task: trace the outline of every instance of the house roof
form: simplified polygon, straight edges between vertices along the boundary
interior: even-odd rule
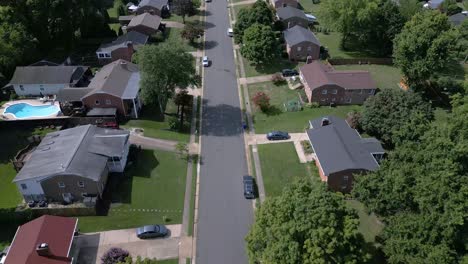
[[[160,10],[165,6],[168,4],[168,0],[143,0],[139,3],[138,7],[140,8],[146,6],[148,6],[156,8]]]
[[[468,18],[468,11],[462,11],[464,12],[453,15],[448,18],[449,20],[453,25],[457,26],[462,24],[464,20]]]
[[[29,159],[13,180],[15,182],[28,179],[39,178],[47,178],[59,174],[64,175],[69,174],[78,175],[95,181],[99,180],[107,164],[108,157],[115,156],[120,156],[129,137],[129,131],[100,128],[92,125],[85,125],[50,133],[46,135],[42,141],[32,153]]]
[[[368,71],[336,71],[332,66],[326,65],[318,61],[313,61],[312,63],[304,65],[299,69],[302,75],[304,80],[312,90],[325,85],[337,85],[342,87],[346,89],[376,89],[376,84],[371,75]]]
[[[143,26],[157,30],[158,29],[161,22],[161,17],[160,17],[156,15],[152,15],[148,13],[144,13],[139,15],[138,15],[133,18],[132,19],[127,26],[127,28],[131,28],[137,26]]]
[[[88,88],[94,88],[85,97],[89,96],[96,93],[105,93],[113,95],[122,99],[132,99],[137,96],[139,89],[140,74],[139,71],[138,66],[132,63],[120,59],[106,65],[98,72],[95,75],[88,86]]]
[[[80,80],[83,75],[88,68],[89,67],[83,66],[61,66],[33,66],[17,67],[11,80],[10,79],[10,84],[14,85],[15,84],[73,84]]]
[[[362,169],[372,171],[378,169],[379,165],[372,155],[372,153],[385,153],[379,141],[373,138],[362,138],[356,130],[350,127],[345,120],[334,116],[326,116],[329,121],[329,125],[321,126],[323,117],[310,121],[311,128],[306,131],[312,146],[319,162],[325,175],[349,169]]]
[[[135,17],[135,15],[126,15],[124,16],[120,16],[119,15],[118,20],[122,22],[126,22],[129,21]]]
[[[127,48],[129,43],[130,44],[134,44],[133,45],[136,50],[139,46],[146,44],[148,40],[148,36],[144,34],[135,31],[131,31],[119,37],[118,38],[111,42],[102,44],[100,46],[96,52],[111,52],[117,49],[122,48]]]
[[[69,256],[75,230],[78,220],[77,218],[73,218],[56,216],[44,215],[19,227],[10,247],[4,263],[29,264],[56,264],[71,263]],[[47,243],[52,256],[39,256],[35,248],[42,243]]]
[[[288,6],[284,7],[282,7],[277,9],[277,14],[281,21],[282,20],[288,19],[294,17],[295,17],[307,20],[307,18],[304,12],[301,10],[300,9]]]
[[[93,88],[89,88],[83,87],[85,88],[80,87],[78,88],[70,87],[66,87],[68,88],[61,89],[58,93],[56,99],[58,101],[63,103],[64,102],[77,102],[81,101],[81,97],[82,98],[91,91],[93,90]]]
[[[320,46],[320,42],[319,41],[316,37],[314,33],[309,30],[304,28],[304,27],[297,25],[293,27],[283,31],[284,37],[286,41],[289,46],[293,46],[302,42],[311,42],[319,46]]]

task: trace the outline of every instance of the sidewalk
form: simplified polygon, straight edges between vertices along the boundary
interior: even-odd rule
[[[239,82],[241,85],[246,84],[251,84],[255,83],[271,81],[271,78],[275,75],[273,74],[269,74],[271,75],[266,75],[251,77],[243,78],[239,78]]]

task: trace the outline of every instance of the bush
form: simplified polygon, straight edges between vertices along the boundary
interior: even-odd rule
[[[307,103],[306,105],[307,107],[312,109],[317,108],[321,107],[319,106],[321,105],[317,102],[310,102],[312,103]]]
[[[11,92],[9,99],[12,101],[18,99],[18,95],[14,92]]]
[[[357,112],[358,111],[348,112],[346,120],[347,122],[350,126],[351,127],[358,130],[361,130],[360,119],[361,121],[361,113]]]
[[[130,256],[129,252],[121,248],[110,248],[101,258],[102,264],[115,264],[121,262],[125,262],[128,257]]]
[[[270,98],[263,92],[257,92],[252,99],[252,100],[256,106],[258,106],[261,110],[262,112],[266,112],[269,110],[270,106]]]
[[[271,77],[271,81],[276,85],[278,86],[285,83],[285,79],[280,75],[282,74],[277,73],[275,74]]]
[[[170,130],[174,130],[175,131],[179,130],[180,126],[180,122],[179,118],[175,117],[171,117],[173,116],[169,117],[168,121],[169,127]]]
[[[302,142],[301,140],[301,145],[303,149],[305,154],[310,154],[314,153],[311,145],[309,141],[307,140],[303,140]]]

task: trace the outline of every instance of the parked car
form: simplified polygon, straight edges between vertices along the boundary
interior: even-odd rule
[[[277,131],[272,131],[267,134],[267,139],[270,140],[285,140],[290,138],[289,134],[287,132]]]
[[[167,235],[168,233],[168,229],[163,225],[149,225],[141,227],[140,227],[136,229],[136,234],[138,238],[143,239],[152,238],[163,237]]]
[[[28,207],[32,208],[36,206],[36,201],[32,200],[31,200],[29,201],[28,202]]]
[[[229,37],[233,37],[234,33],[232,28],[228,28],[227,30],[227,34]]]
[[[207,3],[212,1],[210,0],[205,0],[206,3],[207,1]]]
[[[251,176],[243,176],[243,181],[244,197],[247,199],[255,199],[256,197],[255,179]]]
[[[48,203],[46,201],[42,200],[38,202],[38,206],[41,207],[47,207],[48,205]]]
[[[310,14],[305,14],[306,17],[310,23],[314,23],[318,20],[317,19],[314,15]]]
[[[210,62],[207,56],[204,56],[202,60],[202,64],[204,67],[208,67],[210,64]]]
[[[293,69],[283,69],[282,72],[281,71],[283,77],[288,77],[295,76],[299,75],[298,71]]]

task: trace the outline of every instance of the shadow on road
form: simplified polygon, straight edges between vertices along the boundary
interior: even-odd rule
[[[209,101],[203,98],[202,106],[203,106],[202,135],[219,136],[233,136],[241,134],[243,131],[241,119],[241,111],[239,107],[234,107],[230,105],[223,104],[217,105],[210,105]]]
[[[205,49],[205,50],[212,49],[218,45],[218,42],[214,41],[205,41],[204,45]]]
[[[215,24],[209,22],[205,22],[204,25],[205,25],[205,29],[208,29],[216,27],[216,25],[213,25]]]

